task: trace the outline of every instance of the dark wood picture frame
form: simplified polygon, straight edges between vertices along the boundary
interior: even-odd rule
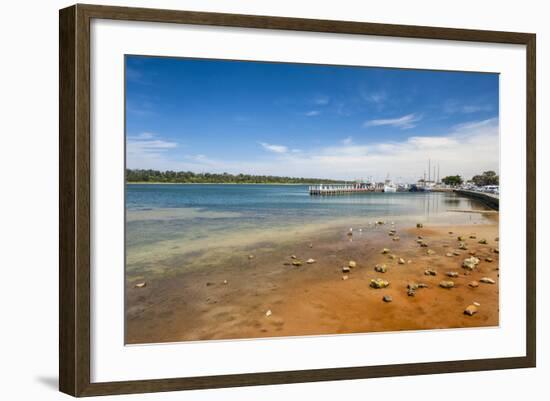
[[[79,4],[60,10],[59,21],[60,36],[59,109],[60,138],[59,193],[60,255],[59,320],[59,391],[75,396],[86,396],[242,386],[367,378],[534,367],[536,363],[536,134],[535,126],[536,116],[536,34],[365,23],[355,22],[164,10],[88,5]],[[373,366],[226,375],[92,383],[90,377],[90,172],[90,23],[93,18],[106,19],[300,31],[481,42],[526,45],[527,94],[527,117],[526,122],[527,146],[526,287],[526,356],[517,357]]]

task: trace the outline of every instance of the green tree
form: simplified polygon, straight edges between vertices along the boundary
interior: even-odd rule
[[[484,174],[479,175],[475,175],[472,179],[472,180],[477,186],[494,185],[499,185],[499,176],[493,171],[486,171],[482,173]]]
[[[447,176],[442,179],[443,183],[447,185],[453,186],[457,186],[462,184],[463,182],[463,180],[460,175],[454,175],[452,176]]]

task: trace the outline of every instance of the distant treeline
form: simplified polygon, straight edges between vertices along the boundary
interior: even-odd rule
[[[241,174],[234,175],[227,173],[218,174],[212,173],[195,173],[188,171],[164,171],[136,169],[126,169],[126,181],[132,183],[140,182],[161,183],[224,183],[247,184],[307,184],[311,183],[322,184],[331,184],[344,183],[344,181],[326,179],[294,177],[289,177]]]

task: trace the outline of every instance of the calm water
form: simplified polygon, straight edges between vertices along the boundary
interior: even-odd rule
[[[264,230],[289,228],[319,223],[356,221],[358,226],[377,219],[415,220],[446,224],[481,222],[485,219],[481,214],[450,212],[450,209],[468,210],[473,209],[486,209],[481,203],[450,193],[375,193],[321,197],[308,195],[308,186],[296,185],[221,185],[217,184],[191,185],[127,184],[126,196],[127,218],[127,243],[129,247],[175,239],[194,240],[208,237],[214,233],[232,235],[249,230]]]

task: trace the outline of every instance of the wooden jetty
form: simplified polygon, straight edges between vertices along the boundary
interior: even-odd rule
[[[362,183],[360,184],[323,184],[319,185],[309,186],[309,195],[332,195],[351,194],[362,193],[375,192],[375,188],[373,186]]]

